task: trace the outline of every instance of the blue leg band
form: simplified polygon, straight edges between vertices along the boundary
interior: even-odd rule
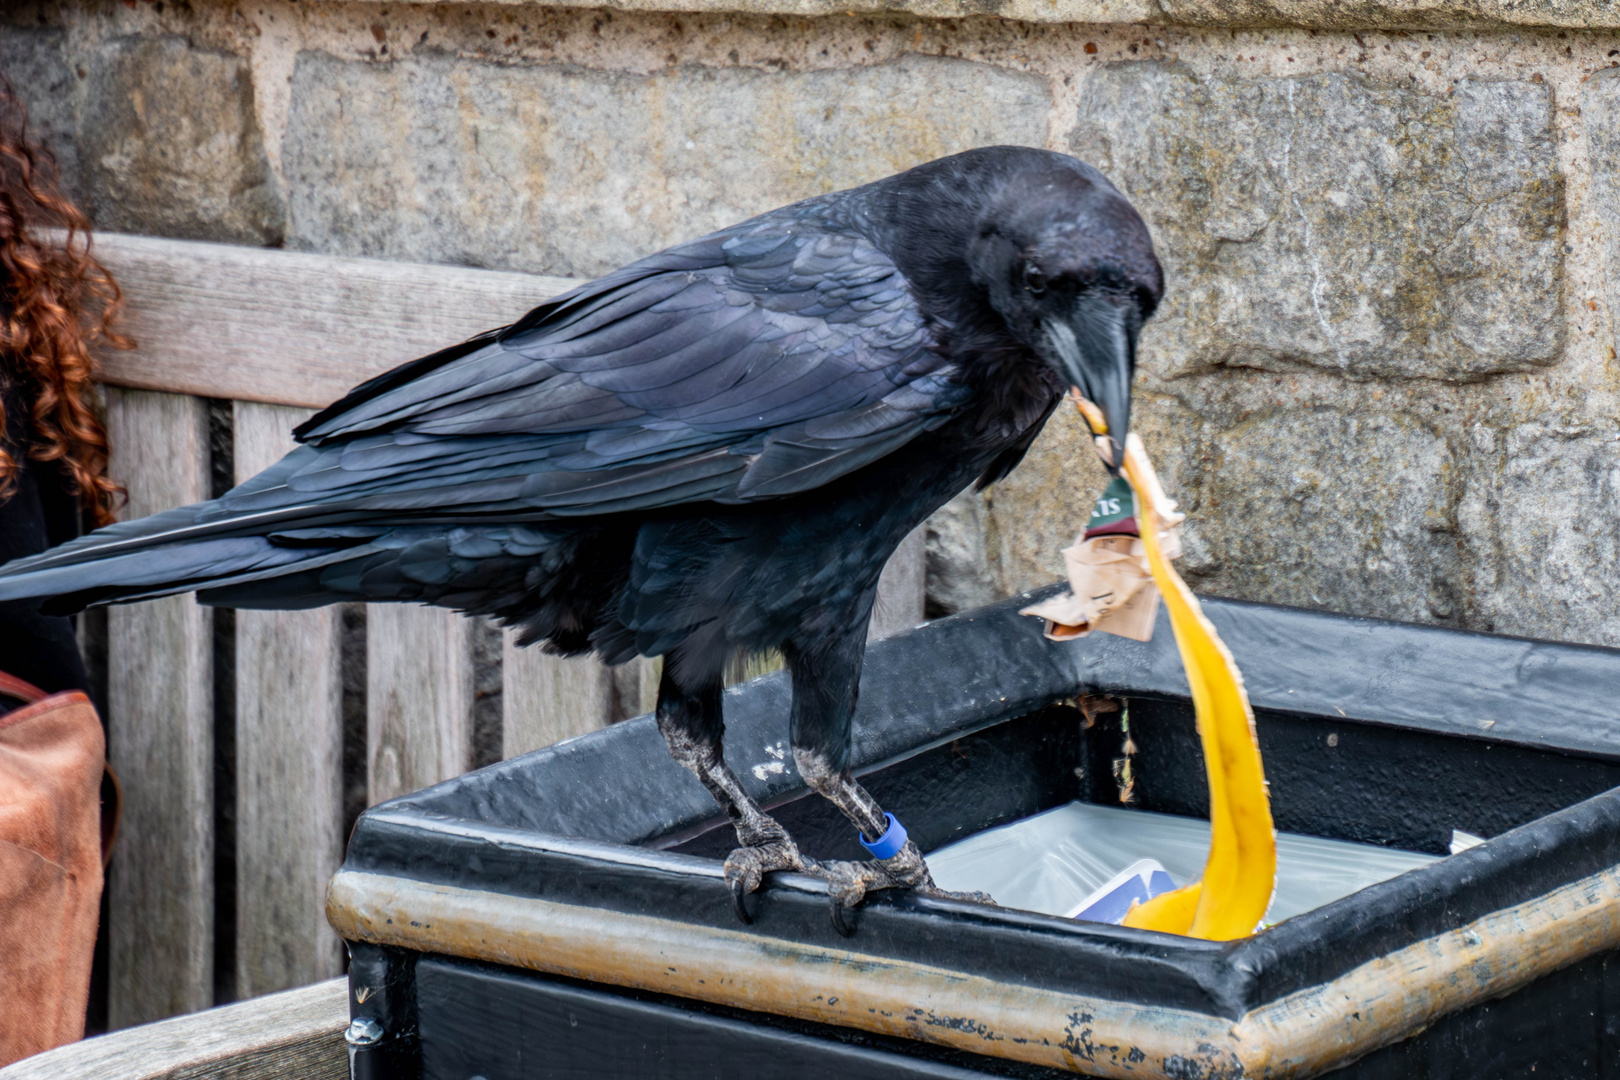
[[[858,837],[862,846],[877,859],[887,859],[899,853],[907,842],[908,834],[892,813],[886,814],[888,826],[881,838],[870,842],[862,832],[858,831]]]

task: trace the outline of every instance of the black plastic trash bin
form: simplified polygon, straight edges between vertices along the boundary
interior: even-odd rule
[[[880,893],[860,911],[852,938],[835,933],[819,881],[778,874],[751,900],[752,924],[739,923],[720,875],[733,834],[700,784],[671,761],[650,718],[635,720],[394,800],[363,815],[329,895],[329,917],[352,947],[350,1056],[356,1075],[456,1080],[573,1077],[928,1077],[1093,1075],[1131,1077],[1578,1077],[1620,1074],[1620,652],[1212,600],[1204,606],[1240,664],[1255,710],[1278,829],[1445,855],[1454,828],[1491,839],[1235,942],[1215,943],[961,902]],[[1146,645],[1104,635],[1058,645],[1016,612],[1028,596],[874,644],[863,680],[855,759],[870,788],[927,852],[977,831],[1077,799],[1117,805],[1121,711],[1082,717],[1080,695],[1107,695],[1129,704],[1136,808],[1204,815],[1208,796],[1186,686],[1166,618]],[[846,822],[799,783],[786,748],[787,685],[779,674],[727,693],[727,758],[814,857],[861,857]]]

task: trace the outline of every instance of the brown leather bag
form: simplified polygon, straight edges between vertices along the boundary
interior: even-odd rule
[[[17,678],[0,673],[0,694],[27,704],[0,717],[0,1066],[82,1038],[104,871],[104,843],[109,850],[115,815],[105,826],[101,796],[106,755],[103,731],[93,705],[82,692],[47,694]]]

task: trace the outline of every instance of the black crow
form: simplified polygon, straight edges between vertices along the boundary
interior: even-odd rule
[[[1163,279],[1146,226],[1124,197],[1095,169],[1062,153],[998,146],[943,158],[869,185],[800,202],[648,257],[558,297],[511,324],[369,380],[298,428],[299,449],[220,499],[113,526],[0,570],[0,598],[43,597],[54,612],[196,590],[201,602],[247,608],[298,608],[351,600],[424,602],[494,616],[562,655],[594,652],[611,665],[642,655],[665,657],[655,716],[676,760],[696,774],[734,821],[740,844],[724,867],[737,904],[772,870],[816,871],[829,879],[836,921],[871,889],[933,886],[921,854],[846,769],[868,621],[881,569],[904,536],[967,484],[989,485],[1013,470],[1069,387],[1100,405],[1122,455],[1138,331],[1160,300]],[[790,737],[799,774],[874,843],[874,862],[814,864],[748,795],[722,757],[722,668],[737,651],[781,650],[792,682]]]

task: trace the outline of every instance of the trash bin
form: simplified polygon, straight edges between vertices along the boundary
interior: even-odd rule
[[[329,918],[351,946],[351,1061],[355,1075],[453,1080],[570,1077],[1152,1077],[1563,1077],[1609,1075],[1620,1056],[1620,652],[1209,599],[1203,606],[1239,662],[1254,708],[1278,830],[1437,856],[1403,873],[1229,943],[1210,942],[1006,908],[882,892],[860,909],[852,938],[833,930],[824,887],[812,878],[777,874],[750,901],[750,926],[734,915],[720,866],[735,837],[704,789],[671,760],[650,718],[635,719],[383,804],[362,816],[329,894]],[[1207,787],[1184,676],[1165,618],[1147,644],[1104,635],[1055,644],[1016,612],[1034,593],[874,644],[868,652],[853,756],[858,773],[925,851],[1074,803],[1196,818],[1206,812]],[[780,673],[727,692],[727,756],[745,783],[814,857],[861,858],[847,822],[799,782],[786,741],[788,688]],[[1448,856],[1457,830],[1487,841]]]

